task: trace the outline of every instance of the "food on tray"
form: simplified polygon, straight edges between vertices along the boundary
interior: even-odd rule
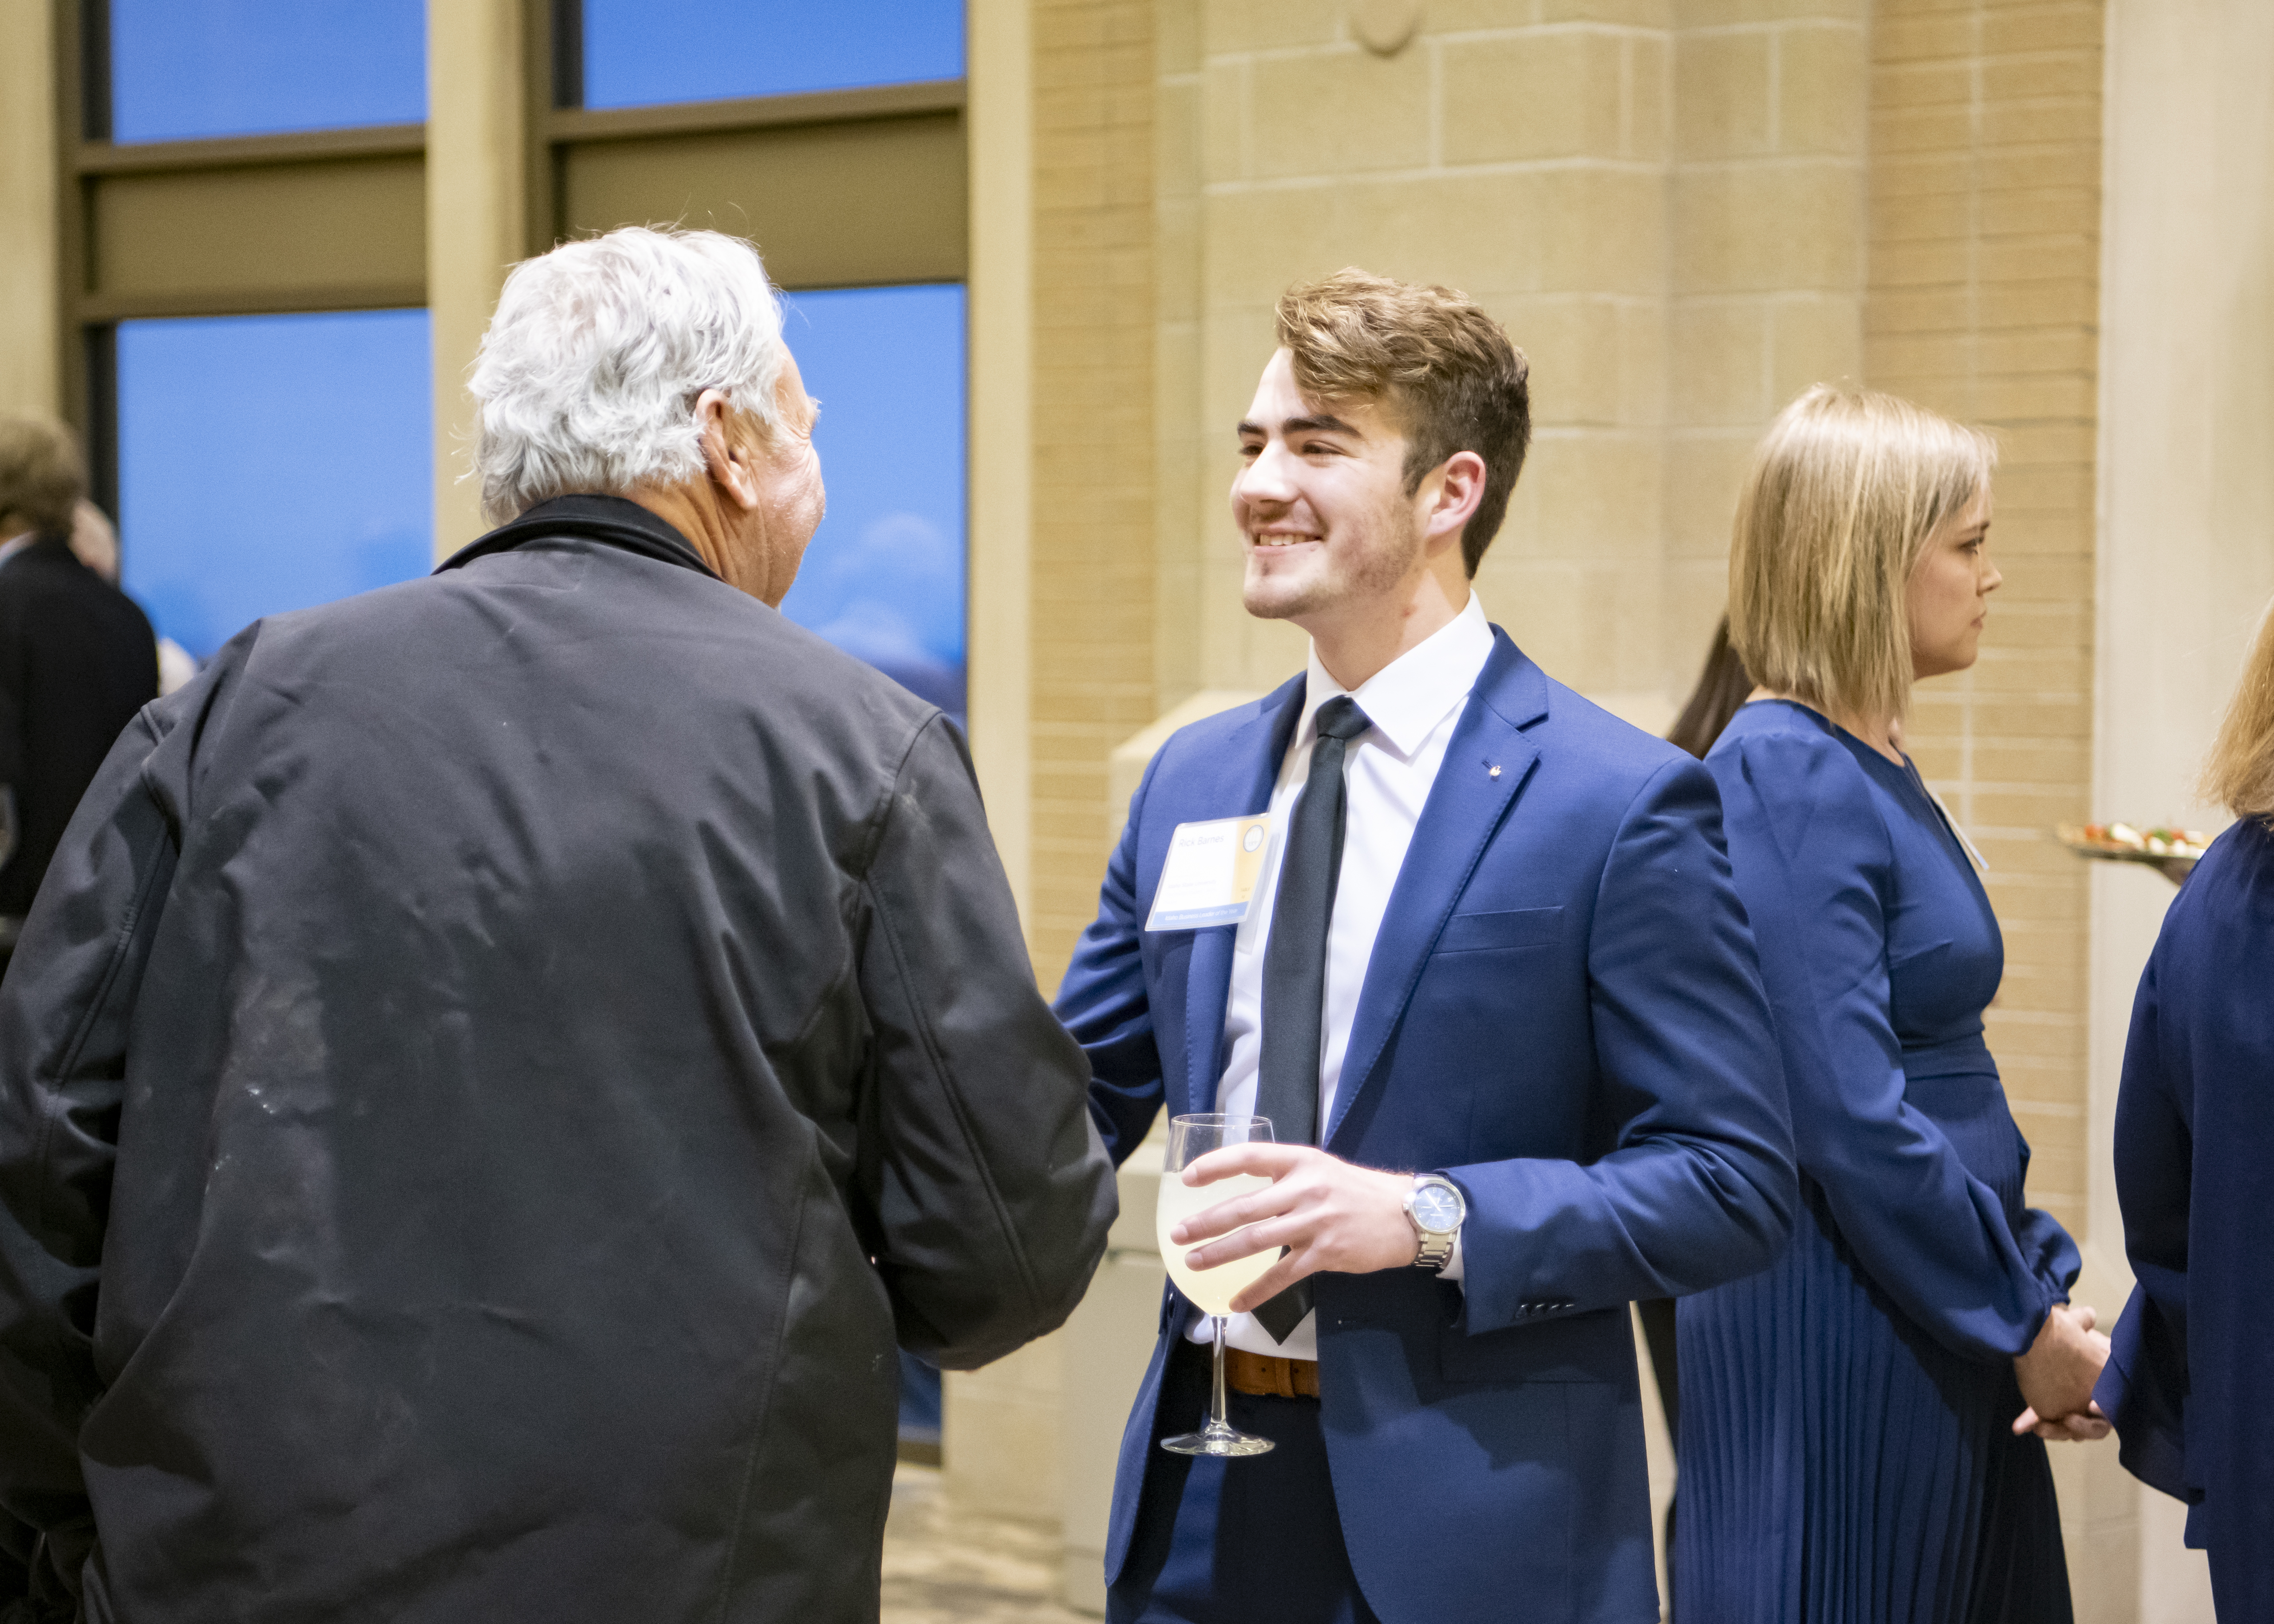
[[[2208,837],[2197,831],[2159,825],[2142,830],[2120,821],[2105,824],[2090,823],[2078,828],[2066,825],[2059,831],[2062,840],[2073,848],[2092,854],[2140,860],[2201,858],[2209,844]]]

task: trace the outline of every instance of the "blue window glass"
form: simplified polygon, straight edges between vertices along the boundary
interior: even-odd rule
[[[965,709],[966,468],[964,288],[950,284],[802,292],[786,301],[785,332],[809,391],[822,403],[816,437],[827,493],[827,510],[782,612],[962,719]]]
[[[964,19],[962,0],[679,0],[669,9],[670,26],[659,26],[654,0],[584,0],[584,105],[608,108],[805,92],[962,77]]]
[[[159,630],[202,660],[252,620],[420,575],[432,568],[432,414],[429,321],[425,310],[129,321],[120,324],[116,348],[123,581]]]
[[[124,143],[420,121],[425,117],[425,11],[422,0],[110,0],[111,139]]]

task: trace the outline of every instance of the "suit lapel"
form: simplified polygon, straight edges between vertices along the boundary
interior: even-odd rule
[[[1192,808],[1180,821],[1249,815],[1267,810],[1278,772],[1303,708],[1307,680],[1299,675],[1256,706],[1254,717],[1225,741],[1216,759],[1219,775],[1201,793],[1182,800],[1179,809]],[[1187,968],[1185,1042],[1186,1094],[1184,1112],[1215,1111],[1215,1089],[1221,1070],[1221,1051],[1237,926],[1225,926],[1196,931]]]
[[[1453,733],[1397,880],[1373,949],[1344,1056],[1332,1120],[1321,1143],[1329,1146],[1364,1088],[1414,989],[1425,959],[1484,853],[1537,762],[1538,748],[1521,729],[1547,713],[1546,678],[1496,627],[1495,645]]]

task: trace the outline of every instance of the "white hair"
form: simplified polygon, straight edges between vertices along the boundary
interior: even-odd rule
[[[702,391],[714,387],[770,436],[779,416],[774,394],[786,357],[779,300],[750,244],[719,233],[631,227],[563,245],[516,267],[507,279],[469,382],[480,412],[475,461],[485,513],[493,523],[506,523],[535,503],[570,493],[621,494],[643,486],[690,481],[704,471],[695,404]]]

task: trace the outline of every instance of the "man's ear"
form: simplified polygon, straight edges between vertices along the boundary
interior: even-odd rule
[[[1430,481],[1434,491],[1426,519],[1425,534],[1432,542],[1447,536],[1457,538],[1476,512],[1484,494],[1487,473],[1486,463],[1479,454],[1466,450],[1456,453],[1436,470]]]
[[[706,388],[698,397],[695,409],[707,475],[729,501],[746,512],[758,507],[760,494],[752,450],[739,437],[731,405],[722,391]]]

